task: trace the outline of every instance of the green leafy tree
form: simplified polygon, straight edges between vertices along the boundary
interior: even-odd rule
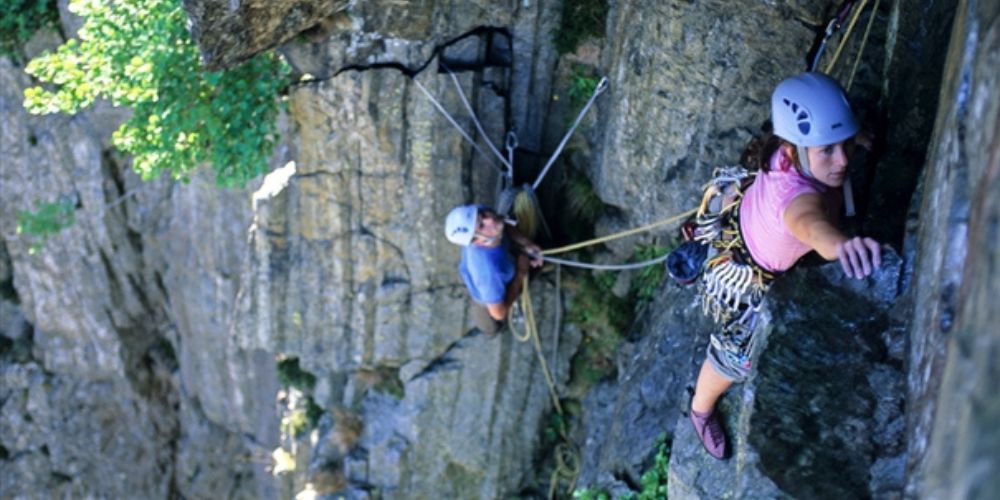
[[[51,87],[32,87],[25,91],[25,106],[31,113],[78,112],[100,98],[107,98],[116,106],[131,107],[133,116],[112,135],[115,147],[134,156],[134,168],[145,181],[156,177],[165,170],[175,178],[186,180],[188,172],[202,164],[211,163],[221,185],[240,185],[266,171],[269,157],[278,137],[276,123],[280,103],[277,96],[287,84],[289,69],[274,53],[261,54],[234,69],[212,72],[201,68],[198,52],[186,28],[187,18],[179,0],[72,0],[69,5],[71,11],[86,18],[78,39],[69,40],[55,51],[32,60],[25,70]]]
[[[22,56],[21,48],[37,30],[45,26],[54,26],[58,19],[58,12],[55,0],[0,0],[0,56],[9,56],[19,60]]]

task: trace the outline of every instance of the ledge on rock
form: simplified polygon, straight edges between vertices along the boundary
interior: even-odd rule
[[[690,424],[682,420],[676,429],[670,468],[670,497],[744,495],[806,498],[822,496],[857,498],[884,495],[902,489],[905,460],[904,417],[903,329],[891,321],[893,301],[899,294],[898,285],[902,260],[890,251],[885,253],[881,267],[872,277],[862,281],[846,279],[837,264],[795,270],[776,282],[769,295],[769,322],[759,334],[766,335],[749,381],[730,390],[719,404],[734,453],[728,461],[717,461],[705,453]]]

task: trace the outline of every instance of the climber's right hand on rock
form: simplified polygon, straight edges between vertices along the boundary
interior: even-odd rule
[[[865,237],[853,237],[837,245],[837,256],[846,275],[851,278],[861,279],[870,275],[881,263],[881,252],[880,245],[875,240]]]

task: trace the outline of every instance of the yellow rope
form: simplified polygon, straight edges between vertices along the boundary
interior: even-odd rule
[[[644,232],[657,227],[673,223],[691,216],[695,214],[697,209],[692,209],[672,217],[637,228],[598,238],[593,239],[578,243],[552,249],[543,250],[541,255],[553,255],[566,252],[612,240],[621,238]]]
[[[877,14],[880,2],[880,0],[876,0],[876,1],[870,15],[867,26],[850,73],[850,77],[846,86],[845,90],[849,92],[853,83],[854,78],[856,74],[857,68],[867,43],[872,26]]]
[[[838,60],[840,55],[851,35],[858,19],[865,8],[869,0],[862,0],[861,4],[853,13],[847,29],[843,34],[837,49],[835,52],[833,57],[826,67],[825,73],[830,74],[830,73]]]
[[[508,312],[508,324],[512,334],[517,341],[524,342],[531,338],[545,378],[553,405],[558,415],[563,417],[563,410],[557,392],[554,380],[543,353],[529,290],[529,279],[526,275],[523,280],[520,304],[521,310],[524,317],[525,329],[523,335],[517,331],[512,321],[513,313],[513,306]],[[560,421],[559,433],[565,442],[559,444],[555,450],[556,464],[550,479],[550,486],[549,499],[553,499],[560,479],[566,480],[569,484],[566,496],[571,496],[579,473],[579,459],[569,440],[562,421]]]
[[[837,61],[851,34],[860,15],[864,10],[869,0],[863,0],[861,4],[853,14],[847,29],[842,36],[840,43],[832,59],[827,66],[824,72],[830,74]],[[874,16],[874,11],[872,15]]]

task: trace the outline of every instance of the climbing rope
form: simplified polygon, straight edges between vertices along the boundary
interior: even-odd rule
[[[459,96],[462,103],[469,114],[476,129],[494,154],[508,169],[508,174],[512,174],[512,161],[506,160],[489,139],[471,106],[462,89],[460,82],[453,72],[446,66],[444,66]]]
[[[608,79],[604,76],[596,86],[591,96],[585,105],[578,114],[574,122],[561,141],[532,185],[530,189],[536,190],[555,161],[559,156],[572,135],[581,122],[583,118],[592,106],[598,96],[604,92],[608,86]]]
[[[868,23],[853,64],[848,82],[846,85],[846,91],[850,91],[862,55],[866,46],[872,26],[877,14],[880,3],[880,0],[876,0],[876,1],[869,18]]]
[[[563,259],[552,257],[542,257],[545,261],[568,266],[594,270],[609,271],[619,271],[637,269],[661,263],[667,259],[670,254],[664,254],[662,256],[640,262],[624,264],[595,264]]]
[[[432,104],[466,140],[473,148],[483,156],[486,157],[488,162],[502,175],[505,173],[503,169],[490,160],[490,157],[480,147],[443,107],[424,86],[420,83],[418,79],[414,78],[412,80],[418,88],[422,91]],[[501,163],[510,168],[506,161],[501,156]]]
[[[840,28],[853,7],[855,2],[852,0],[844,4],[838,14],[831,19],[827,25],[824,36],[821,41],[816,53],[810,66],[810,71],[815,71],[822,56],[829,40]]]
[[[569,485],[567,489],[567,496],[572,495],[579,472],[579,454],[572,445],[565,427],[564,412],[560,402],[554,379],[544,356],[538,331],[529,288],[529,277],[525,276],[522,283],[522,290],[519,304],[524,320],[524,333],[517,332],[513,322],[514,310],[513,306],[508,312],[507,322],[515,339],[522,343],[531,340],[541,367],[547,385],[554,409],[560,418],[559,422],[558,431],[563,441],[555,447],[554,454],[556,463],[550,478],[550,489],[548,499],[555,499],[560,480],[566,481]],[[559,310],[557,308],[556,331],[556,340],[558,338]],[[559,279],[559,272],[557,266],[557,287]],[[557,302],[561,299],[557,288]]]
[[[869,0],[862,0],[859,8],[854,12],[848,25],[847,29],[844,33],[831,61],[827,65],[824,72],[830,74],[851,35],[859,17],[864,10]],[[874,11],[872,15],[874,16]]]
[[[676,215],[647,225],[606,236],[585,241],[552,249],[548,249],[541,252],[543,256],[553,255],[563,253],[593,245],[629,236],[650,230],[658,227],[676,222],[692,216],[696,213],[697,209],[692,209]]]

